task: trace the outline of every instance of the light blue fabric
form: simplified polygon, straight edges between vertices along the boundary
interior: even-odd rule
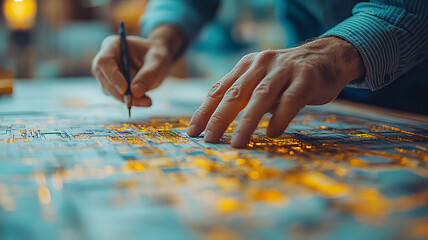
[[[199,31],[203,26],[206,23],[214,17],[220,2],[219,0],[150,0],[147,6],[146,11],[141,20],[142,26],[142,35],[146,37],[149,35],[152,30],[160,25],[166,24],[175,26],[183,30],[190,41],[195,39]]]
[[[297,41],[303,41],[315,37],[336,36],[346,40],[353,44],[361,54],[366,70],[366,77],[361,81],[350,83],[351,86],[376,90],[386,86],[414,67],[428,58],[428,0],[373,0],[368,2],[356,0],[277,0],[277,14],[281,21],[287,22],[294,26],[297,34]],[[213,18],[220,2],[219,0],[150,0],[146,13],[142,17],[143,36],[147,36],[153,29],[162,24],[168,24],[176,26],[182,29],[190,40],[194,39],[204,24]]]

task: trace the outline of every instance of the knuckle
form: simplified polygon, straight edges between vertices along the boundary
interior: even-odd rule
[[[153,51],[152,50],[151,56],[152,54],[152,58],[158,62],[164,62],[166,59],[168,55],[166,51],[158,49],[157,49]]]
[[[239,62],[242,63],[248,63],[252,61],[256,54],[257,53],[251,53],[244,55]]]
[[[266,50],[259,53],[258,54],[255,61],[256,61],[257,64],[261,64],[266,63],[266,62],[271,60],[276,54],[274,51],[270,50]]]
[[[289,90],[285,96],[284,97],[284,101],[289,104],[292,104],[301,105],[301,103],[303,99],[301,91],[295,90]]]
[[[242,94],[241,93],[240,88],[237,86],[233,86],[227,90],[225,94],[224,99],[227,101],[235,101],[240,99]]]
[[[229,72],[228,76],[232,76],[238,74],[236,73],[241,73],[245,71],[251,64],[255,58],[255,55],[256,57],[257,53],[250,53],[245,55],[244,55],[236,65],[232,71],[230,72]]]
[[[210,89],[208,95],[209,96],[213,98],[218,97],[220,95],[221,89],[221,83],[219,82],[215,83]]]
[[[255,89],[253,93],[253,96],[257,98],[263,99],[274,96],[273,95],[273,89],[269,84],[265,83],[260,83]]]
[[[104,47],[110,46],[109,45],[119,41],[119,36],[115,35],[112,35],[107,37],[103,40],[102,45]]]
[[[107,57],[103,56],[101,56],[96,60],[95,61],[95,66],[98,70],[99,69],[107,65],[111,59]]]

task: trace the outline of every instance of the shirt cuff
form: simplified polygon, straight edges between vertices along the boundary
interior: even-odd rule
[[[367,88],[373,91],[383,88],[394,80],[394,71],[397,67],[399,62],[399,57],[398,42],[396,37],[391,30],[392,26],[376,17],[365,13],[360,13],[347,19],[326,32],[321,37],[333,36],[341,38],[351,43],[359,52],[365,67],[366,75],[363,81],[351,82],[349,86],[360,88]]]

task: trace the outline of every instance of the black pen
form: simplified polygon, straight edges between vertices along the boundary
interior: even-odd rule
[[[131,117],[132,98],[132,94],[130,89],[131,79],[130,80],[129,62],[128,49],[127,45],[125,28],[124,23],[122,20],[119,24],[119,34],[120,38],[121,48],[122,49],[121,54],[123,62],[123,73],[127,82],[128,88],[127,86],[127,90],[125,94],[125,104],[126,102],[128,108],[129,118]]]

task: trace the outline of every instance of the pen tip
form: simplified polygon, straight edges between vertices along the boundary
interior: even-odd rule
[[[128,95],[125,95],[125,100],[126,106],[127,104],[129,118],[131,118],[131,114],[132,100],[132,96],[130,94],[126,94]]]

